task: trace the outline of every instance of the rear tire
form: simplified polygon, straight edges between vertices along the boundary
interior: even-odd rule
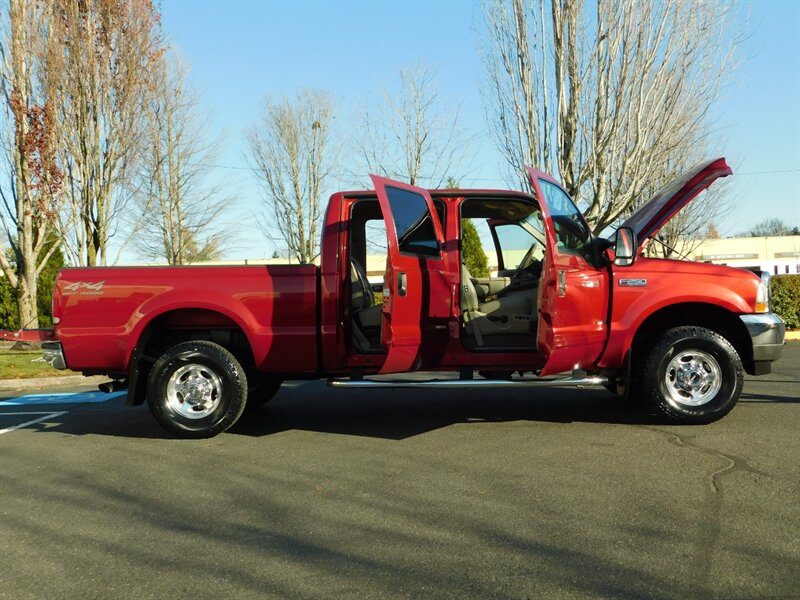
[[[744,374],[741,360],[733,346],[726,339],[715,332],[704,328],[684,326],[667,330],[657,341],[640,365],[638,377],[640,388],[653,408],[672,422],[683,424],[701,424],[716,421],[732,410],[739,398],[743,386]]]
[[[156,361],[149,374],[147,388],[147,401],[151,412],[160,425],[174,435],[184,438],[205,438],[214,436],[226,430],[236,422],[243,412],[247,395],[247,380],[243,368],[234,356],[224,347],[210,341],[198,340],[178,344],[169,349]]]

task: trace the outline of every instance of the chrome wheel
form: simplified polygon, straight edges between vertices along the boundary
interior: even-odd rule
[[[187,364],[177,369],[168,380],[166,392],[166,404],[173,411],[179,415],[189,419],[202,419],[213,413],[220,405],[223,385],[219,375],[206,365],[200,364]]]
[[[687,350],[675,355],[669,362],[666,369],[665,378],[666,388],[670,401],[689,406],[701,406],[713,400],[721,389],[722,383],[722,378],[720,365],[714,357],[704,352],[696,350]]]

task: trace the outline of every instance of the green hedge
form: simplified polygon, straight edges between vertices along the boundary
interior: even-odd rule
[[[772,309],[787,323],[787,329],[800,329],[800,275],[778,275],[771,278],[771,291]]]

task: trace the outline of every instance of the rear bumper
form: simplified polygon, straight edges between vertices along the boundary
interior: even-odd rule
[[[783,350],[785,335],[785,324],[779,316],[773,313],[765,313],[761,314],[749,314],[740,316],[750,335],[753,347],[753,361],[774,361],[780,358]]]
[[[67,368],[62,347],[60,342],[42,342],[41,347],[44,361],[54,368],[57,369],[62,370]]]
[[[24,329],[14,331],[0,330],[0,340],[4,341],[23,342],[36,343],[54,339],[54,329]]]

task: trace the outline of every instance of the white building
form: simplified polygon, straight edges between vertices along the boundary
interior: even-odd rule
[[[745,268],[757,271],[766,271],[773,275],[782,274],[800,274],[800,235],[790,236],[731,238],[725,238],[705,241],[691,252],[690,257],[696,261]]]

